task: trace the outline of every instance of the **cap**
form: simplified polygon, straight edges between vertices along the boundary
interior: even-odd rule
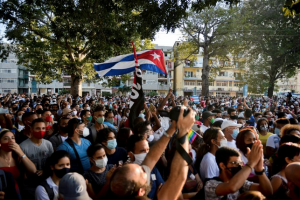
[[[224,120],[221,126],[221,129],[224,130],[226,128],[231,126],[240,128],[242,125],[243,124],[238,124],[233,121],[229,120]]]
[[[69,173],[63,176],[59,183],[59,193],[63,195],[64,199],[65,200],[83,200],[90,199],[88,194],[87,191],[86,182],[82,175],[79,174],[75,172],[73,173]]]
[[[202,117],[204,120],[211,116],[215,116],[216,114],[217,113],[213,113],[209,111],[206,111],[202,113]]]
[[[62,112],[62,115],[66,115],[71,112],[72,112],[72,110],[68,108],[64,108]]]

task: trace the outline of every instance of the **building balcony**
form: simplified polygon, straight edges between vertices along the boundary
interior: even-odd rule
[[[18,87],[28,88],[28,83],[19,83],[19,86]]]

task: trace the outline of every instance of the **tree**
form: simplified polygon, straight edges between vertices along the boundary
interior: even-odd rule
[[[277,80],[284,77],[290,77],[295,75],[295,70],[300,67],[300,40],[299,36],[300,32],[299,22],[300,22],[298,18],[293,19],[285,17],[281,9],[282,4],[282,0],[264,1],[257,0],[255,1],[249,1],[244,7],[242,12],[243,16],[246,16],[245,24],[240,32],[242,32],[245,45],[245,57],[246,57],[249,69],[248,76],[246,77],[248,81],[253,83],[253,90],[248,91],[262,93],[267,89],[269,98],[273,96],[275,85]],[[256,91],[254,86],[258,86]]]
[[[201,53],[203,56],[202,81],[202,95],[207,96],[209,95],[209,79],[210,71],[212,67],[209,63],[210,57],[218,57],[221,59],[228,59],[227,55],[234,50],[235,46],[239,46],[238,42],[235,40],[235,36],[232,31],[234,28],[234,22],[236,14],[237,14],[238,8],[224,9],[220,7],[205,8],[201,13],[190,12],[187,18],[183,19],[181,25],[181,29],[186,38],[186,42],[182,44],[185,51],[182,55],[193,55],[193,53]]]
[[[118,88],[118,92],[122,92],[120,93],[125,94],[131,91],[132,88],[129,86],[124,85],[124,86]]]

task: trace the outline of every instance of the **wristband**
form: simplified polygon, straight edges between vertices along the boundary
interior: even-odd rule
[[[172,136],[169,136],[165,130],[163,133],[163,135],[169,138],[172,138]]]
[[[248,167],[252,170],[253,168],[248,164],[248,163],[244,165]]]
[[[22,157],[21,155],[21,159],[25,159],[23,158],[27,157],[25,153]]]
[[[264,168],[263,170],[259,172],[255,171],[255,174],[258,175],[264,175],[262,174],[266,171],[265,170]]]

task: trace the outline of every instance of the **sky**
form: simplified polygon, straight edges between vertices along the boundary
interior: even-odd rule
[[[180,31],[177,28],[174,33],[171,32],[167,33],[167,31],[161,31],[157,32],[155,38],[152,42],[155,44],[158,44],[160,46],[173,46],[176,40],[177,41],[178,41],[182,39],[182,35]]]

